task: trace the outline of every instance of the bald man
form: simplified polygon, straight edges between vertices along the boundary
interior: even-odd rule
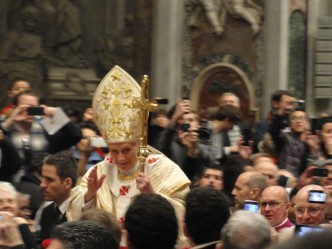
[[[277,183],[278,177],[278,167],[271,161],[262,161],[260,162],[254,166],[254,170],[260,172],[266,179],[269,186],[273,186],[278,185],[278,181]]]
[[[294,225],[288,218],[288,212],[291,206],[291,205],[288,193],[284,187],[278,186],[270,186],[265,189],[262,193],[260,200],[260,211],[263,216],[265,216],[271,226],[278,232],[286,228],[294,227]]]
[[[261,173],[253,171],[249,171],[241,174],[239,176],[236,181],[234,189],[233,188],[232,195],[234,196],[235,208],[238,209],[243,209],[244,204],[245,200],[250,200],[257,201],[259,202],[262,191],[268,186],[267,182],[265,178]]]
[[[309,192],[312,190],[316,190],[325,192],[323,187],[318,185],[307,185],[300,189],[296,195],[295,200],[295,204],[294,208],[296,219],[296,223],[302,225],[318,226],[319,224],[324,223],[325,219],[325,210],[326,204],[324,203],[312,203],[308,202]]]

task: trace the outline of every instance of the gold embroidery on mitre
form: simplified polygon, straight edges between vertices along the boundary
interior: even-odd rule
[[[140,110],[140,106],[136,104],[140,101],[141,97],[139,84],[125,71],[118,66],[115,66],[104,78],[100,83],[95,92],[93,99],[93,107],[96,123],[104,139],[108,143],[139,141]]]

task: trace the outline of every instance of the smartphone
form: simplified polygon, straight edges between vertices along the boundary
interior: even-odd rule
[[[316,135],[317,131],[318,129],[319,131],[319,127],[320,119],[318,118],[311,118],[310,122],[311,124],[311,133],[315,135]]]
[[[311,232],[319,232],[324,231],[324,228],[322,227],[317,227],[302,225],[296,225],[295,228],[295,236],[298,236],[299,237]]]
[[[44,108],[42,107],[28,107],[27,110],[27,114],[30,116],[41,116],[45,115],[44,110]]]
[[[190,127],[190,124],[188,123],[183,123],[185,124],[181,124],[181,130],[185,132],[189,132],[188,131]]]
[[[168,104],[169,103],[168,99],[164,98],[160,99],[156,99],[156,102],[159,104]]]
[[[327,195],[324,191],[320,190],[310,190],[309,193],[308,202],[311,203],[317,203],[324,204],[326,203]]]
[[[252,139],[252,130],[250,129],[244,129],[243,132],[243,137],[244,141],[243,145],[245,146],[249,146],[250,144],[249,140],[250,142]]]
[[[259,211],[259,203],[256,201],[249,200],[245,200],[244,205],[244,210],[246,210],[258,213]]]
[[[107,144],[106,143],[102,137],[91,137],[90,140],[90,146],[98,148],[107,148]]]
[[[314,168],[312,171],[312,175],[314,176],[323,177],[327,177],[329,172],[328,173],[328,169],[324,168]]]

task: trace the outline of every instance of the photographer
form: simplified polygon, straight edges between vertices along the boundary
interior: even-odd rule
[[[206,151],[207,154],[210,154],[214,161],[222,163],[226,160],[226,155],[228,154],[225,149],[226,145],[224,139],[224,135],[227,131],[232,130],[234,125],[238,124],[241,120],[241,114],[239,109],[233,105],[227,104],[219,107],[217,111],[212,115],[212,120],[207,123],[208,128],[212,130],[211,140],[211,144],[209,147],[209,151]]]
[[[81,130],[69,121],[66,121],[65,117],[66,117],[62,109],[43,105],[40,105],[40,99],[36,92],[32,90],[26,90],[15,96],[13,100],[14,108],[8,118],[3,122],[1,124],[0,128],[6,137],[11,141],[18,152],[22,161],[22,166],[15,176],[15,183],[20,181],[20,178],[31,168],[32,160],[32,155],[38,152],[43,152],[54,153],[68,149],[79,141],[82,136]],[[42,124],[42,122],[47,118],[52,118],[51,122]]]
[[[309,146],[311,142],[309,141],[313,138],[310,135],[308,136],[307,132],[309,128],[309,124],[308,119],[306,112],[302,109],[295,109],[290,112],[289,117],[289,131],[283,129],[287,127],[283,122],[286,114],[286,109],[280,108],[274,116],[269,130],[274,143],[275,144],[277,160],[278,167],[281,169],[285,169],[293,173],[297,177],[304,171],[307,165],[307,156],[313,147]]]
[[[159,142],[158,149],[160,150],[173,161],[181,167],[189,179],[192,179],[201,164],[210,160],[208,153],[203,154],[203,152],[207,151],[209,146],[201,143],[200,134],[206,137],[209,133],[209,131],[205,130],[200,127],[200,121],[197,113],[191,109],[190,101],[185,99],[180,99],[174,108],[174,111],[170,118],[169,124],[166,127],[162,132]]]
[[[17,222],[16,223],[15,218],[11,213],[7,212],[0,212],[0,229],[1,233],[0,240],[0,248],[8,248],[23,249],[27,248],[24,244],[21,234],[19,230]]]

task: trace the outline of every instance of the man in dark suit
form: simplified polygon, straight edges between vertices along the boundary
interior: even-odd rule
[[[66,211],[71,190],[76,184],[77,178],[76,167],[76,163],[74,158],[65,152],[55,154],[45,157],[43,162],[42,171],[42,180],[40,185],[44,192],[44,197],[46,201],[54,201],[44,209],[41,216],[40,223],[41,230],[40,235],[41,240],[49,238],[54,227],[59,224],[67,221],[66,215]]]

